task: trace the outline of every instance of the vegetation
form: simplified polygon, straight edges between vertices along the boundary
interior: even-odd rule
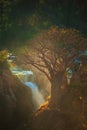
[[[81,2],[81,0],[71,0],[63,1],[65,0],[59,1],[55,0],[34,0],[30,1],[26,0],[1,0],[0,3],[0,41],[1,41],[0,45],[1,49],[3,47],[11,48],[12,46],[14,49],[14,44],[17,45],[18,46],[22,45],[22,42],[33,37],[39,30],[44,28],[45,29],[49,28],[52,25],[57,25],[61,27],[75,28],[81,31],[82,32],[86,33],[87,27],[87,21],[86,14],[87,10],[86,6],[87,4],[86,0],[85,0]],[[14,40],[14,43],[13,42]]]
[[[8,53],[7,50],[4,50],[0,51],[0,75],[2,75],[4,70],[7,69],[9,69],[7,62]]]
[[[42,32],[39,36],[30,42],[28,44],[27,48],[23,50],[22,54],[18,57],[18,61],[20,65],[25,65],[25,66],[30,64],[35,67],[46,75],[51,84],[51,98],[50,103],[51,107],[55,108],[56,107],[57,109],[60,104],[62,96],[62,92],[61,88],[64,83],[66,86],[66,78],[67,68],[71,68],[74,72],[75,71],[74,64],[75,57],[76,58],[80,57],[80,52],[81,52],[85,51],[87,44],[87,39],[81,36],[78,31],[77,31],[73,29],[62,29],[55,26],[56,27],[51,27],[51,28],[47,30]]]
[[[29,129],[34,130],[38,129],[39,130],[59,130],[86,130],[87,128],[87,66],[87,55],[82,55],[87,48],[87,39],[85,34],[87,34],[87,1],[75,0],[13,0],[0,0],[0,118],[0,129],[19,130],[27,130]],[[10,72],[8,63],[7,62],[8,53],[7,49],[11,50],[12,53],[16,51],[17,57],[17,64],[25,68],[31,68],[35,67],[45,75],[48,79],[51,84],[51,96],[46,103],[39,109],[34,114],[33,111],[34,107],[32,101],[32,95],[30,89],[25,86]],[[69,67],[72,71],[71,84],[67,85],[67,70]],[[79,59],[81,62],[76,65],[74,61]],[[39,83],[40,79],[38,75],[38,81]],[[44,86],[48,85],[46,82]],[[33,113],[33,119],[31,118]]]

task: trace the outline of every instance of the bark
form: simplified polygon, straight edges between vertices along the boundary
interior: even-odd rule
[[[62,73],[58,73],[58,75],[57,75],[53,77],[52,76],[51,87],[51,97],[49,107],[50,105],[50,107],[55,109],[56,107],[56,109],[60,108],[60,105],[62,96],[62,92],[61,88],[63,77],[63,73],[61,72]]]

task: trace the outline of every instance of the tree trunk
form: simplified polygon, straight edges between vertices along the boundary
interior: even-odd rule
[[[54,109],[59,109],[60,107],[61,100],[62,96],[62,92],[61,88],[63,77],[63,73],[62,72],[60,73],[57,74],[59,75],[52,77],[51,86],[51,95],[50,102],[49,106]]]

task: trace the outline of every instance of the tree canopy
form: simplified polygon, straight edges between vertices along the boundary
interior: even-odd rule
[[[74,72],[74,59],[80,57],[81,53],[87,50],[87,38],[82,37],[80,33],[76,30],[73,29],[59,28],[56,26],[54,26],[47,30],[43,31],[35,39],[28,43],[27,48],[23,49],[22,53],[18,57],[18,63],[23,66],[26,67],[26,65],[31,65],[33,66],[45,74],[49,80],[51,84],[52,93],[51,94],[51,102],[53,106],[58,106],[60,102],[61,96],[61,87],[63,82],[66,77],[66,74],[67,68],[71,68]],[[54,103],[54,99],[58,99],[55,101]]]
[[[59,28],[56,26],[54,26],[47,30],[41,32],[35,39],[30,41],[28,45],[27,43],[27,48],[23,49],[23,54],[19,55],[21,56],[20,58],[19,56],[21,64],[22,62],[26,64],[31,64],[37,68],[43,71],[45,71],[44,67],[50,71],[51,68],[56,74],[56,71],[63,71],[67,69],[65,68],[72,66],[74,58],[79,57],[80,57],[82,51],[83,53],[87,48],[87,39],[82,36],[81,35],[78,30],[73,29]],[[22,59],[24,60],[21,60]]]
[[[14,39],[16,45],[18,41],[22,41],[20,42],[20,46],[24,40],[32,38],[36,33],[37,35],[38,30],[43,29],[43,28],[46,29],[52,25],[57,25],[61,27],[70,27],[76,28],[83,32],[86,32],[87,28],[87,22],[86,15],[87,9],[86,7],[87,3],[85,0],[81,2],[81,0],[77,1],[78,0],[69,0],[65,1],[63,0],[59,1],[55,0],[34,0],[30,1],[26,0],[1,0],[0,3],[0,36],[1,46],[7,47],[10,48],[10,45],[13,44]]]

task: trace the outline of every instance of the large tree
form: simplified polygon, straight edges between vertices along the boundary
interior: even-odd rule
[[[80,56],[82,51],[83,52],[86,48],[87,51],[87,39],[81,36],[81,34],[77,31],[73,29],[65,29],[63,28],[61,29],[55,26],[56,27],[52,27],[49,29],[41,32],[38,37],[28,43],[26,48],[21,51],[22,52],[18,57],[18,64],[26,66],[30,64],[42,72],[46,75],[51,84],[51,93],[50,106],[53,107],[58,108],[60,104],[62,95],[62,91],[61,88],[64,78],[65,76],[66,78],[66,70],[68,67],[73,69],[73,63],[74,59]]]

